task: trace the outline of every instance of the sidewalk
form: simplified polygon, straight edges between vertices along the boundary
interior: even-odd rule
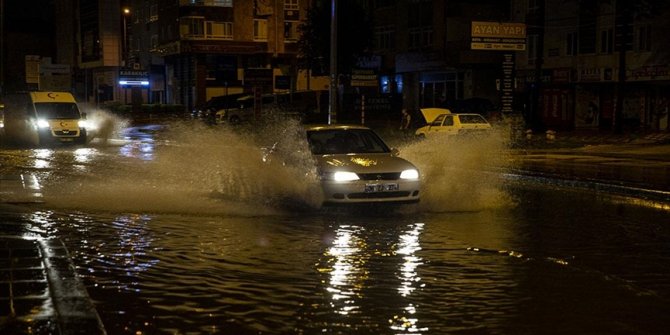
[[[27,228],[21,213],[12,205],[17,204],[42,203],[42,195],[38,180],[30,173],[0,174],[0,334],[54,334],[58,335],[75,334],[105,334],[104,327],[84,285],[80,282],[70,256],[62,241],[43,236]]]
[[[566,132],[555,134],[555,138],[535,136],[518,141],[513,151],[518,173],[587,182],[593,184],[614,187],[627,192],[664,201],[670,201],[670,133],[665,132],[641,134],[622,134],[587,132]]]

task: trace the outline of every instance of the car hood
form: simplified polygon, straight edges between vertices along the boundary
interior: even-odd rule
[[[314,155],[318,168],[323,172],[331,172],[344,170],[356,173],[368,173],[399,172],[408,169],[417,169],[414,165],[402,158],[386,153],[378,154],[349,154],[327,155]]]
[[[420,110],[424,117],[427,123],[432,123],[439,115],[444,114],[451,114],[451,112],[449,109],[439,108],[422,108]]]

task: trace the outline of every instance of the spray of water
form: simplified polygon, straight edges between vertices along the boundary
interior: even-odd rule
[[[50,191],[45,192],[50,203],[66,207],[127,212],[166,212],[211,215],[273,215],[287,210],[319,208],[323,198],[316,175],[315,167],[299,122],[291,120],[276,120],[251,127],[236,127],[208,126],[199,121],[170,123],[160,132],[139,140],[128,140],[108,145],[107,140],[117,140],[128,125],[128,121],[103,111],[89,112],[89,119],[99,125],[98,142],[91,143],[93,147],[110,155],[103,155],[108,161],[100,164],[100,157],[80,176],[78,182],[54,183]],[[418,208],[422,211],[474,211],[501,207],[511,203],[503,188],[503,179],[491,170],[508,165],[506,133],[494,130],[490,134],[473,137],[434,137],[409,143],[400,148],[402,156],[417,165],[422,174],[422,199]],[[141,151],[139,155],[126,154],[133,151]],[[122,155],[112,152],[118,148]]]
[[[296,122],[288,121],[265,127],[260,131],[244,131],[237,128],[213,127],[195,121],[170,124],[160,133],[141,145],[131,141],[119,148],[122,152],[130,147],[140,147],[152,159],[142,159],[138,156],[111,156],[110,164],[96,164],[68,194],[54,189],[46,193],[51,195],[47,201],[52,205],[119,212],[144,212],[200,214],[205,215],[272,215],[290,210],[319,208],[322,199],[312,161],[304,140],[300,141],[300,125]]]
[[[87,111],[87,119],[91,124],[95,125],[95,129],[93,133],[95,141],[104,145],[111,139],[118,138],[123,129],[124,129],[128,126],[130,122],[123,118],[113,114],[105,110],[95,109]]]
[[[422,174],[422,198],[419,206],[422,211],[442,212],[447,211],[474,211],[497,208],[511,204],[511,200],[504,190],[502,177],[494,171],[505,167],[509,162],[507,151],[509,135],[505,131],[497,129],[485,134],[479,134],[475,136],[435,136],[410,143],[400,148],[402,156],[417,165]]]

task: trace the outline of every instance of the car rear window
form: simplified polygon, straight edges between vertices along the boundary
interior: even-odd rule
[[[487,123],[487,122],[483,117],[479,115],[474,114],[472,115],[460,115],[460,119],[461,123],[466,124],[478,124]]]

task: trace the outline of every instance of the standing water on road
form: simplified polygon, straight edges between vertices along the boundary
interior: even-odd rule
[[[97,164],[76,178],[81,178],[76,187],[63,189],[61,183],[45,184],[47,201],[56,206],[122,211],[133,211],[224,214],[273,213],[287,206],[291,209],[300,208],[315,210],[320,206],[321,196],[313,161],[298,123],[285,121],[255,133],[226,128],[213,128],[197,123],[180,123],[149,131],[149,136],[142,141],[131,141],[119,147],[120,156],[108,156],[106,164]],[[401,156],[416,164],[422,174],[422,198],[419,208],[423,211],[479,210],[498,207],[509,202],[503,190],[504,179],[498,174],[489,172],[492,167],[499,167],[507,163],[504,143],[498,133],[489,136],[449,140],[433,138],[401,146]],[[263,162],[265,151],[279,141],[281,148],[270,162]],[[103,145],[97,149],[110,154],[110,148]]]
[[[262,136],[192,124],[163,127],[141,127],[126,138],[85,148],[11,151],[12,160],[36,173],[42,185],[46,203],[0,211],[0,218],[31,235],[64,240],[109,334],[195,333],[202,334],[523,334],[664,333],[670,325],[670,266],[670,226],[666,225],[667,211],[633,204],[624,198],[582,192],[529,180],[507,180],[492,171],[508,163],[503,143],[495,137],[442,143],[429,140],[407,144],[399,151],[422,170],[423,195],[417,210],[382,213],[320,211],[318,189],[305,146],[293,137],[298,125],[266,129]],[[281,138],[291,147],[267,163],[262,163],[265,148]]]

